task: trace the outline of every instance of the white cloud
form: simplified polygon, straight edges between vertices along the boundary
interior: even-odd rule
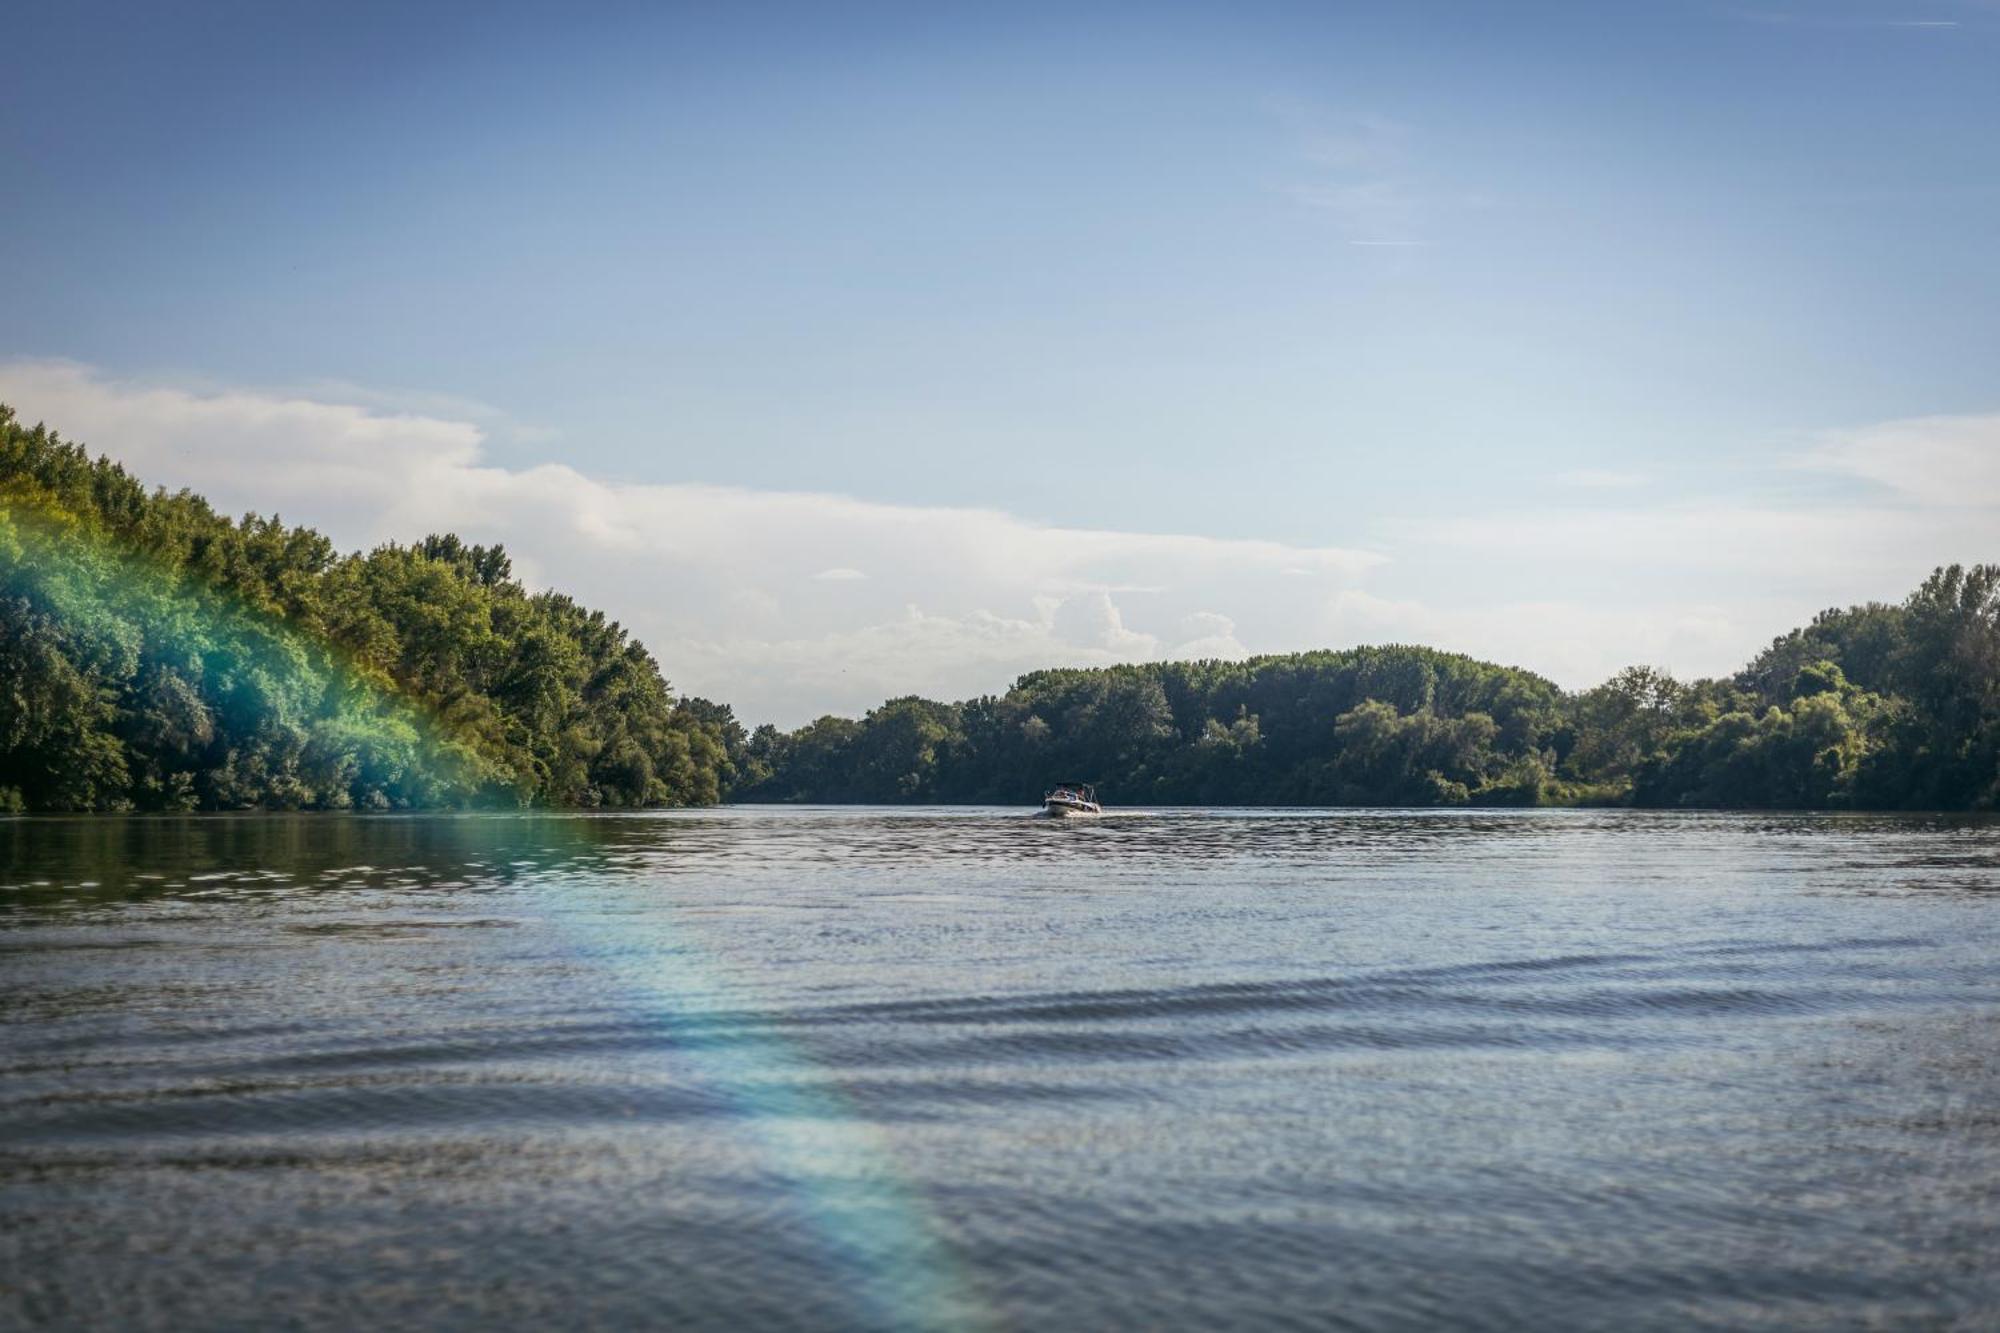
[[[1598,682],[1626,664],[1659,665],[1684,676],[1710,675],[1736,667],[1785,624],[1787,609],[1770,601],[1730,604],[1675,600],[1653,601],[1630,607],[1576,600],[1512,600],[1465,606],[1442,606],[1380,597],[1357,588],[1338,593],[1327,607],[1326,634],[1329,642],[1418,643],[1533,670],[1571,689]]]
[[[1913,418],[1831,434],[1816,448],[1799,455],[1800,466],[1858,477],[1910,502],[1955,510],[2000,506],[2000,414]]]
[[[1107,590],[1097,590],[1077,594],[1064,599],[1048,613],[1047,624],[1060,642],[1091,650],[1102,650],[1114,660],[1141,660],[1158,656],[1159,640],[1153,635],[1129,629],[1125,624],[1122,612]]]
[[[1153,658],[1184,615],[1227,604],[1269,644],[1290,643],[1318,600],[1382,561],[1369,551],[1262,541],[1044,526],[1000,511],[882,504],[842,496],[695,485],[609,484],[560,463],[510,470],[482,459],[480,429],[463,421],[243,391],[202,392],[110,379],[73,363],[27,362],[0,366],[0,399],[117,458],[144,481],[199,490],[226,512],[279,512],[354,548],[451,529],[471,541],[505,543],[525,579],[561,588],[617,617],[645,639],[677,686],[734,702],[747,719],[794,722],[827,708],[855,709],[910,690],[957,697],[999,688],[1027,668]]]
[[[471,541],[505,543],[525,580],[562,589],[622,620],[650,646],[677,687],[733,702],[746,720],[795,723],[823,711],[858,712],[899,693],[956,698],[1000,690],[1027,669],[1161,658],[1206,658],[1389,641],[1421,642],[1520,665],[1578,687],[1641,660],[1690,676],[1732,670],[1773,636],[1827,606],[1904,595],[1935,563],[2000,559],[2000,416],[1921,418],[1835,433],[1755,479],[1775,500],[1750,502],[1737,494],[1656,503],[1623,482],[1585,481],[1613,504],[1496,509],[1468,516],[1369,516],[1395,562],[1372,550],[1050,526],[991,510],[880,504],[843,496],[710,486],[611,484],[559,463],[512,470],[484,460],[480,427],[458,419],[241,390],[203,391],[113,380],[73,363],[0,363],[0,399],[119,459],[145,481],[201,491],[227,513],[255,509],[319,527],[348,548],[452,529]],[[1834,501],[1800,469],[1842,482]]]
[[[1179,627],[1181,640],[1166,654],[1173,660],[1194,660],[1213,659],[1240,660],[1251,655],[1251,650],[1238,639],[1234,620],[1230,617],[1213,611],[1198,611],[1182,618]]]
[[[1829,607],[1901,598],[1936,565],[2000,560],[2000,415],[1914,418],[1832,433],[1756,481],[1774,497],[1756,502],[1727,495],[1644,505],[1629,497],[1596,508],[1519,509],[1445,519],[1409,519],[1390,524],[1398,581],[1427,591],[1421,602],[1387,603],[1356,587],[1333,598],[1327,633],[1335,640],[1399,635],[1529,666],[1573,687],[1598,679],[1625,662],[1650,662],[1689,676],[1730,671],[1779,634]],[[1857,484],[1861,493],[1828,500],[1820,488],[1788,494],[1782,484],[1805,469]],[[1486,594],[1471,602],[1453,595],[1453,584]],[[1533,600],[1509,594],[1532,589]]]

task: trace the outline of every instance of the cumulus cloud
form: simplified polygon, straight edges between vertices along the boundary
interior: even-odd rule
[[[1382,561],[1369,551],[1190,535],[1053,527],[994,510],[882,504],[838,495],[695,485],[611,484],[559,463],[506,469],[483,458],[481,429],[463,421],[248,391],[205,392],[111,379],[74,363],[30,362],[0,366],[0,398],[115,456],[143,480],[200,491],[229,513],[255,509],[321,528],[349,548],[452,529],[470,541],[505,543],[530,582],[564,589],[618,617],[644,639],[679,687],[733,701],[746,718],[792,723],[823,709],[860,710],[888,696],[913,691],[957,697],[1002,687],[1023,669],[1155,658],[1188,614],[1226,604],[1273,642],[1289,642],[1319,599]]]
[[[1211,659],[1240,660],[1251,655],[1251,650],[1237,638],[1235,621],[1230,617],[1214,611],[1199,611],[1183,617],[1179,626],[1180,640],[1167,655],[1176,660],[1194,660]]]

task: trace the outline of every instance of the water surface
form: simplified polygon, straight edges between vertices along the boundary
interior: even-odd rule
[[[1561,812],[1154,812],[1053,826],[1006,810],[748,809],[638,816],[256,817],[0,821],[0,1325],[160,1327],[1210,1328],[1987,1326],[2000,1314],[2000,825],[1974,820]]]

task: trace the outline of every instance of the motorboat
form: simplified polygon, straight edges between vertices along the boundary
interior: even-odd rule
[[[1063,782],[1058,784],[1044,796],[1042,814],[1048,817],[1069,818],[1100,815],[1102,810],[1091,784],[1076,782]]]

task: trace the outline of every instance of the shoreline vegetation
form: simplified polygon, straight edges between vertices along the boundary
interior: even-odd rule
[[[506,552],[444,536],[342,556],[323,534],[252,514],[233,521],[190,492],[149,491],[121,468],[0,407],[0,782],[0,808],[38,810],[391,809],[705,804],[722,798],[728,761],[719,723],[674,698],[651,656],[616,623],[556,592],[530,594],[513,577]]]
[[[1003,694],[952,703],[899,697],[856,719],[827,716],[790,732],[742,726],[727,705],[675,696],[651,655],[616,623],[556,592],[528,593],[504,551],[441,535],[342,556],[323,534],[252,514],[232,521],[193,493],[150,490],[115,464],[0,406],[0,811],[310,809],[607,808],[749,802],[1027,804],[1055,774],[1084,774],[1118,805],[1577,805],[1767,809],[1988,810],[2000,805],[2000,565],[1941,567],[1903,602],[1829,610],[1777,639],[1733,677],[1686,682],[1637,666],[1592,689],[1568,693],[1536,673],[1409,645],[1029,673]]]

